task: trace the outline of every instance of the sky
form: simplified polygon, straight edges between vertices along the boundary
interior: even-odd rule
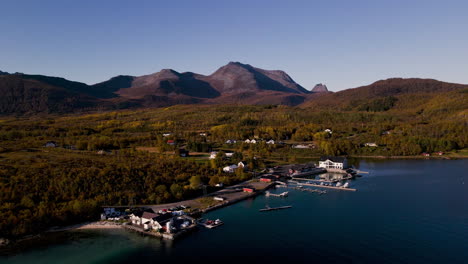
[[[468,1],[398,0],[385,1],[345,0],[302,1],[298,0],[237,0],[233,1],[215,0],[114,1],[62,0],[0,0],[0,70],[62,77],[72,80],[92,84],[103,81],[117,75],[145,75],[169,68],[180,72],[191,71],[207,75],[231,61],[237,61],[268,70],[284,70],[297,82],[309,90],[317,83],[325,83],[331,91],[336,91],[366,85],[382,79],[394,77],[408,77],[430,78],[451,82],[468,84]]]

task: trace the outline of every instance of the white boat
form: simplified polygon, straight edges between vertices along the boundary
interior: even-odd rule
[[[346,182],[343,186],[343,188],[348,188],[349,186],[349,182]]]
[[[342,183],[341,182],[337,182],[336,187],[338,187],[342,186]]]
[[[198,223],[198,224],[210,229],[217,227],[224,224],[220,219],[212,220],[208,220],[210,219],[203,220],[201,219]]]

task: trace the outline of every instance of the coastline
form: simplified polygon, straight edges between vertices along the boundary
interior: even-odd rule
[[[91,222],[88,222],[72,225],[61,227],[53,227],[47,230],[46,233],[55,232],[59,232],[73,230],[77,230],[98,229],[111,229],[122,228],[122,224],[110,221],[95,221]]]
[[[435,159],[441,159],[445,160],[458,159],[468,159],[468,156],[429,156],[429,157],[417,155],[413,156],[388,156],[378,155],[374,156],[370,155],[350,155],[347,157],[352,158],[365,158],[384,159]]]

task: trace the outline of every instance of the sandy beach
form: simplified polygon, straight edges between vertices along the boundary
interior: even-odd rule
[[[47,232],[57,232],[71,230],[75,230],[96,229],[110,229],[121,228],[123,224],[109,221],[97,221],[95,222],[90,222],[73,225],[62,227],[58,227],[49,229]]]

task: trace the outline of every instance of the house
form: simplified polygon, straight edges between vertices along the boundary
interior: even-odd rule
[[[244,187],[243,190],[243,192],[252,193],[256,190],[253,188],[248,187]]]
[[[309,149],[310,147],[311,146],[300,144],[298,145],[291,146],[293,147],[291,148],[302,149]]]
[[[265,175],[261,177],[260,180],[262,182],[272,182],[276,180],[276,177],[272,175]]]
[[[223,183],[219,183],[214,186],[216,187],[222,187],[225,185]]]
[[[369,147],[378,147],[378,145],[374,142],[367,142],[369,143],[365,143],[364,146]]]
[[[210,157],[209,158],[210,160],[215,159],[218,153],[219,152],[213,151],[210,153]]]
[[[129,218],[132,224],[139,225],[141,224],[141,217],[143,213],[143,211],[139,211],[137,212],[133,212],[133,213],[129,215]]]
[[[427,153],[425,152],[421,154],[422,156],[429,157],[430,155],[430,153]]]
[[[231,166],[227,166],[223,168],[224,173],[225,172],[232,173],[238,168],[238,165],[229,165]]]
[[[250,141],[251,144],[256,144],[257,142],[257,140],[253,139],[251,140]]]
[[[321,156],[318,167],[328,169],[339,169],[344,170],[342,169],[348,168],[347,159],[343,157]]]
[[[232,152],[227,152],[229,153],[225,153],[225,155],[227,158],[231,158],[232,157],[234,153]]]
[[[247,167],[247,162],[243,161],[241,161],[236,165],[240,168],[244,168],[243,169]]]
[[[157,214],[149,212],[143,212],[143,213],[140,218],[140,225],[143,225],[143,228],[146,230],[150,229],[157,230],[161,229],[164,223],[168,221],[172,218],[172,214],[168,213],[164,214]]]
[[[162,133],[163,137],[167,137],[172,135],[172,133],[163,133],[163,135]]]
[[[243,142],[246,143],[250,144],[251,143],[250,139],[247,139]]]
[[[445,152],[439,151],[435,153],[440,156],[445,154],[443,153]]]
[[[272,140],[267,141],[266,144],[275,144],[275,141],[271,139]]]
[[[167,140],[167,144],[170,145],[175,145],[175,141],[173,140]]]
[[[50,147],[54,148],[58,147],[58,144],[54,141],[49,141],[43,146],[48,147]]]
[[[223,197],[215,196],[213,199],[216,201],[222,201],[227,200]]]
[[[326,132],[330,134],[332,134],[332,130],[330,129],[325,129],[324,132]]]
[[[234,144],[238,142],[235,140],[230,139],[225,142],[227,144]]]
[[[202,136],[206,137],[207,135],[207,133],[205,132],[199,133],[200,136]]]

